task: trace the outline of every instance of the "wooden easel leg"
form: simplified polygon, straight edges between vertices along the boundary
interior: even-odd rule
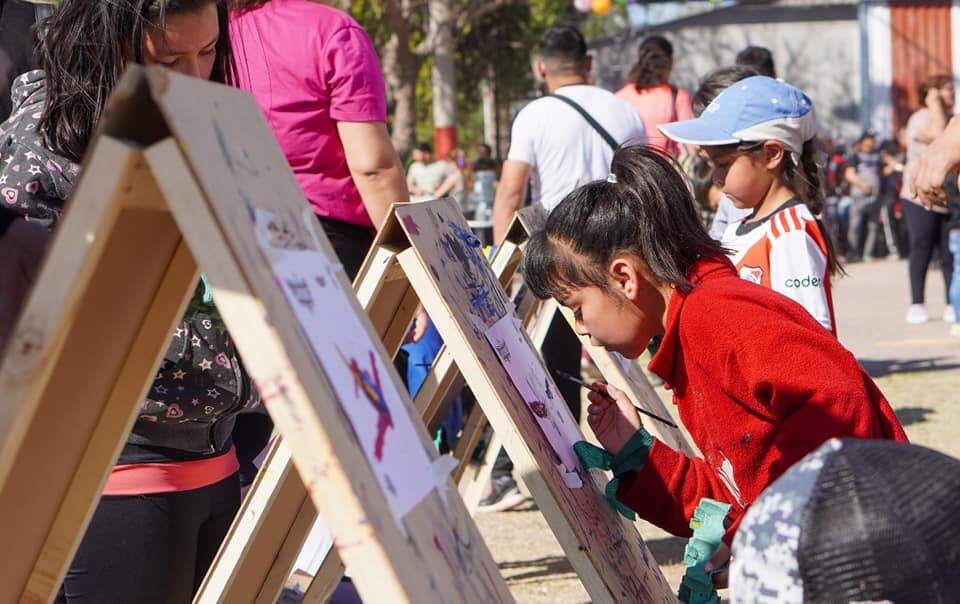
[[[483,498],[490,484],[491,471],[502,445],[497,433],[493,432],[484,454],[480,465],[468,465],[465,469],[464,474],[458,481],[458,489],[470,514],[475,515],[480,502]]]
[[[461,437],[458,441],[454,450],[454,456],[458,459],[458,464],[451,475],[454,482],[459,482],[463,476],[470,461],[473,452],[479,442],[487,423],[486,419],[479,404],[475,404],[468,417],[463,428]]]
[[[316,514],[315,510],[292,463],[289,449],[281,439],[276,438],[260,471],[194,600],[195,603],[276,601]]]
[[[66,214],[51,245],[47,259],[15,329],[0,371],[0,383],[8,409],[17,413],[29,409],[29,421],[22,423],[16,436],[5,429],[1,452],[9,467],[0,486],[0,516],[9,520],[0,536],[0,549],[17,554],[8,556],[0,569],[0,601],[48,601],[53,598],[92,514],[105,481],[133,423],[167,343],[196,280],[196,267],[169,213],[142,208],[159,195],[155,182],[144,168],[140,152],[132,146],[104,137],[97,143],[95,156],[74,193],[73,202],[99,200],[85,205],[86,213]]]
[[[301,600],[301,604],[321,604],[329,600],[344,574],[345,568],[341,558],[335,549],[331,549]]]
[[[250,601],[260,602],[270,595],[276,600],[317,517],[317,512],[293,464],[288,449],[282,445],[282,454],[277,454],[278,442],[264,464],[194,601],[200,603]],[[416,294],[409,288],[392,252],[381,248],[373,251],[355,285],[358,295],[390,353],[395,355],[401,345],[417,304]],[[262,479],[265,473],[273,479]]]

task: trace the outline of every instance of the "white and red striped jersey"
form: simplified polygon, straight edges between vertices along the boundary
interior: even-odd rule
[[[826,241],[818,223],[808,208],[799,200],[795,199],[787,202],[772,214],[756,222],[736,222],[729,225],[723,235],[722,243],[736,267],[741,278],[770,288],[794,300],[806,308],[814,318],[836,336],[836,327],[831,290]]]

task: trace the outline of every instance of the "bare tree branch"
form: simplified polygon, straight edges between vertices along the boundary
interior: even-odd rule
[[[398,4],[396,0],[382,0],[385,15],[391,31],[398,39],[402,46],[408,46],[409,36],[409,25],[405,17],[403,8]]]
[[[433,30],[429,30],[426,36],[413,50],[413,54],[420,58],[426,58],[434,52],[436,35]]]
[[[515,0],[487,0],[483,2],[475,1],[469,4],[468,8],[460,13],[455,25],[455,31],[461,31],[468,26],[476,23],[485,16],[496,11],[501,8],[508,5],[513,4]]]

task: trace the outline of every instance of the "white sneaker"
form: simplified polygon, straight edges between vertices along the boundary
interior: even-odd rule
[[[946,323],[952,324],[956,322],[956,315],[955,310],[953,306],[948,304],[945,308],[943,314],[942,320]]]
[[[912,304],[908,309],[906,316],[906,322],[912,324],[918,324],[925,323],[928,319],[928,314],[926,308],[923,304]]]

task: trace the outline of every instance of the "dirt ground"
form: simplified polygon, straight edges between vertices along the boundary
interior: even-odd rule
[[[954,408],[959,398],[957,386],[960,381],[960,340],[948,337],[948,326],[938,319],[943,311],[943,288],[939,272],[930,271],[926,292],[932,321],[920,326],[904,324],[903,317],[908,302],[906,265],[900,261],[880,261],[848,266],[848,275],[835,286],[834,293],[840,339],[860,359],[892,404],[912,441],[960,458],[960,440],[956,436],[960,417]],[[588,603],[589,598],[539,511],[528,509],[494,514],[479,514],[476,520],[518,603]],[[639,529],[672,585],[678,586],[684,570],[681,560],[685,542],[646,524]]]

